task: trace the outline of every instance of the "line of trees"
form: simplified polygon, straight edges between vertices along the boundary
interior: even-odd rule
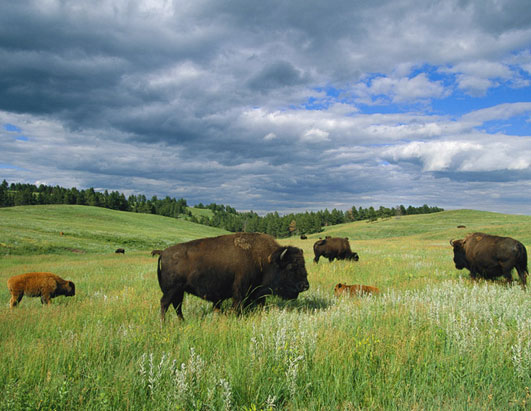
[[[269,213],[262,217],[253,211],[247,212],[237,212],[233,208],[213,203],[204,207],[213,210],[213,217],[191,217],[192,221],[211,226],[220,227],[233,232],[241,231],[250,232],[264,232],[280,238],[293,235],[317,233],[322,231],[323,227],[338,224],[366,220],[370,222],[383,218],[406,215],[425,214],[444,211],[442,208],[425,205],[418,207],[400,205],[394,208],[380,207],[376,210],[373,206],[366,208],[354,206],[350,209],[345,211],[334,209],[330,211],[326,209],[315,212],[309,212],[284,215],[279,215],[278,212]]]
[[[79,190],[75,187],[70,189],[57,186],[37,185],[17,183],[9,184],[4,180],[0,186],[0,207],[27,205],[58,204],[84,205],[107,208],[117,210],[161,215],[176,218],[183,215],[191,215],[188,209],[186,200],[167,197],[160,199],[155,196],[148,200],[145,195],[132,195],[126,198],[124,194],[117,191],[110,191],[98,192],[91,188],[84,190]]]
[[[200,203],[194,208],[211,210],[211,216],[202,215],[196,216],[190,210],[185,199],[177,199],[167,196],[161,200],[154,195],[150,200],[144,195],[132,195],[126,198],[124,194],[117,191],[98,192],[91,188],[84,190],[54,186],[13,183],[9,185],[5,179],[0,186],[0,207],[47,204],[71,204],[101,207],[117,210],[161,215],[176,218],[184,218],[197,223],[225,229],[232,232],[262,232],[278,237],[286,237],[294,235],[317,233],[325,226],[363,220],[374,221],[378,219],[404,215],[435,213],[444,209],[425,205],[418,207],[400,205],[390,209],[382,206],[376,209],[372,206],[367,208],[353,206],[351,209],[345,211],[334,209],[330,211],[327,209],[315,212],[296,213],[281,215],[275,212],[261,216],[254,212],[239,212],[231,206],[213,203],[206,205]]]

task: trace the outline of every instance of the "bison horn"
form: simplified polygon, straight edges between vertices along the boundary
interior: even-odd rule
[[[283,252],[281,253],[280,257],[280,261],[282,261],[286,254],[288,250],[288,248],[285,248]]]
[[[450,243],[453,247],[454,243],[454,240],[452,239],[451,238]]]

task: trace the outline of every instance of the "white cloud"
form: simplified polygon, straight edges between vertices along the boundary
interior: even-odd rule
[[[384,158],[390,158],[395,161],[415,159],[419,159],[423,162],[423,171],[439,171],[446,170],[451,167],[454,160],[457,155],[463,153],[470,153],[481,149],[480,145],[467,142],[452,141],[440,142],[420,142],[416,141],[400,146],[389,148],[383,152]]]
[[[329,136],[329,132],[317,128],[313,128],[311,129],[306,131],[300,138],[301,142],[314,143],[318,143],[323,142],[330,141]]]
[[[458,75],[457,78],[458,87],[466,92],[470,95],[476,97],[480,97],[485,95],[489,88],[493,87],[494,83],[488,79],[466,75]]]
[[[420,160],[424,171],[432,172],[439,171],[466,172],[489,172],[503,170],[525,170],[531,166],[531,147],[527,146],[525,140],[517,141],[515,137],[503,136],[487,136],[475,135],[469,137],[470,141],[462,141],[450,140],[446,141],[424,142],[417,141],[389,148],[384,151],[383,157],[396,162],[415,159]],[[477,140],[485,140],[480,142]]]
[[[441,83],[437,81],[430,81],[424,72],[412,78],[404,77],[400,78],[384,77],[380,76],[373,79],[366,83],[361,82],[354,86],[353,91],[360,99],[360,102],[377,104],[384,103],[388,103],[389,100],[395,103],[408,102],[413,102],[433,98],[440,98],[447,94],[447,92]]]
[[[277,135],[274,133],[271,132],[269,133],[268,134],[264,136],[264,140],[269,141],[277,138]]]
[[[531,102],[523,102],[519,103],[510,103],[500,104],[468,113],[462,116],[462,122],[471,122],[477,125],[490,121],[497,120],[505,120],[517,116],[531,113]]]

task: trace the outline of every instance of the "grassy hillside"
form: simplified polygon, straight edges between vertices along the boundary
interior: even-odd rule
[[[199,218],[202,216],[209,218],[211,218],[214,214],[212,210],[208,209],[204,209],[193,207],[187,207],[187,210],[191,212],[194,217]]]
[[[373,222],[364,221],[337,225],[325,228],[323,233],[309,235],[310,238],[317,238],[326,235],[348,237],[352,240],[385,239],[409,237],[414,236],[420,239],[446,239],[462,237],[468,233],[479,231],[484,231],[491,234],[506,236],[513,236],[523,242],[531,242],[531,216],[511,215],[471,210],[455,210],[429,214],[394,217]],[[464,229],[457,229],[458,225],[465,225]]]
[[[147,253],[153,248],[206,235],[219,235],[220,231],[178,220],[83,207],[54,206],[0,209],[1,243],[12,244],[17,253],[0,257],[0,285],[12,275],[29,271],[51,271],[76,283],[76,297],[56,297],[51,305],[42,307],[38,298],[23,298],[19,307],[9,310],[7,287],[0,286],[0,340],[3,344],[0,353],[0,409],[206,409],[226,410],[307,409],[529,409],[531,398],[531,297],[518,286],[507,287],[501,282],[470,282],[466,271],[455,270],[448,240],[475,231],[514,236],[531,249],[531,218],[463,210],[333,226],[307,240],[293,238],[279,241],[304,248],[310,289],[293,302],[270,297],[265,307],[238,317],[229,311],[227,302],[221,314],[212,313],[212,305],[194,296],[186,296],[183,305],[184,322],[179,322],[171,308],[162,327],[159,321],[160,290],[156,278],[156,260]],[[326,235],[348,236],[361,261],[312,262],[315,238]],[[332,288],[339,281],[374,285],[382,289],[381,295],[337,299]],[[112,253],[120,245],[131,251],[122,256]],[[88,250],[85,254],[67,252],[68,246]],[[464,223],[466,230],[455,228]]]
[[[43,205],[0,208],[0,255],[15,254],[84,253],[109,253],[120,247],[130,251],[163,248],[176,243],[202,237],[220,235],[228,232],[223,230],[196,224],[183,220],[154,215],[124,212],[95,207],[62,205]]]

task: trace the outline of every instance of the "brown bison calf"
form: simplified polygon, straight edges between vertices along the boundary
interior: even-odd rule
[[[50,299],[60,295],[71,296],[75,296],[75,284],[71,281],[66,281],[53,273],[45,272],[33,272],[10,277],[7,282],[8,288],[11,294],[10,307],[13,308],[19,303],[24,295],[31,297],[41,297],[41,303],[50,304]]]
[[[349,285],[340,283],[335,286],[334,290],[334,294],[338,297],[344,295],[355,296],[361,294],[376,294],[380,292],[380,291],[377,287],[364,285]]]

